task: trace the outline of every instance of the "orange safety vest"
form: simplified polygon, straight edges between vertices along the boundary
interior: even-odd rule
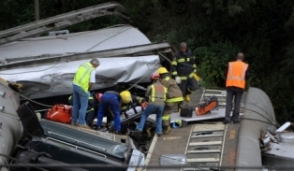
[[[245,89],[245,77],[248,66],[249,65],[241,61],[236,61],[234,62],[229,62],[228,69],[226,84],[226,87],[230,87],[232,86],[240,88]]]

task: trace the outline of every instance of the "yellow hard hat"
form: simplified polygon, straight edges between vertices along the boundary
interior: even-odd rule
[[[123,91],[120,93],[121,100],[122,98],[122,103],[127,104],[131,102],[131,93],[127,90]]]
[[[164,74],[169,72],[168,71],[165,67],[160,67],[158,70],[159,75],[160,74]]]

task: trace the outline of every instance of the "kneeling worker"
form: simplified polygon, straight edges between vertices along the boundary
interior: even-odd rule
[[[167,134],[170,132],[171,126],[170,128],[171,113],[174,108],[180,105],[178,104],[184,101],[184,100],[181,89],[180,89],[175,80],[171,78],[169,73],[165,67],[160,67],[158,70],[159,75],[160,73],[161,80],[161,84],[167,88],[167,97],[164,109],[162,118],[163,130],[163,134]]]
[[[143,106],[143,105],[146,101],[146,99],[138,96],[133,95],[132,96],[130,92],[126,90],[126,91],[121,92],[121,96],[123,97],[127,97],[127,96],[131,95],[131,101],[125,101],[127,102],[122,101],[121,112],[125,114],[126,118],[127,117],[129,116],[127,112],[129,109],[133,109],[135,114],[136,114],[141,111],[137,111],[136,107],[139,106]],[[124,98],[127,99],[129,98]]]
[[[98,118],[97,125],[98,129],[100,129],[102,125],[103,115],[104,117],[105,110],[110,108],[113,113],[114,117],[114,121],[115,133],[120,133],[121,129],[120,116],[120,107],[122,103],[129,103],[131,100],[131,94],[129,93],[123,93],[123,92],[119,94],[118,92],[114,91],[106,91],[101,98],[100,105],[99,103],[99,108],[97,118]]]
[[[142,132],[147,119],[150,114],[156,113],[156,132],[159,137],[162,133],[162,114],[164,109],[164,105],[166,100],[167,88],[163,86],[160,82],[160,75],[158,74],[153,74],[151,78],[151,79],[153,83],[152,85],[148,86],[145,96],[149,99],[148,102],[148,104],[145,110],[142,115],[139,123],[136,128],[136,131]]]

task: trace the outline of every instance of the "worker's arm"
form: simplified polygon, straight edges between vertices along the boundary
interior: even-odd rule
[[[145,96],[148,101],[150,93],[151,89],[151,86],[148,86],[146,91]]]
[[[94,108],[95,106],[95,101],[92,94],[90,94],[90,96],[88,100],[88,108]]]
[[[141,104],[146,101],[146,99],[138,96],[135,97],[137,102],[140,104]]]
[[[248,67],[245,74],[245,78],[247,81],[250,77],[250,71]]]
[[[96,74],[95,70],[93,70],[90,75],[90,79],[89,86],[88,90],[90,91],[90,90],[95,82],[96,82],[96,75],[94,74]]]
[[[73,99],[72,94],[68,99],[68,103],[71,105],[73,105]]]
[[[178,76],[177,69],[176,70],[177,66],[177,60],[176,56],[174,56],[172,61],[171,62],[171,75],[174,79],[175,78]]]
[[[190,59],[192,66],[194,72],[196,72],[197,65],[196,64],[196,58],[191,52],[191,57],[190,58],[192,59]]]

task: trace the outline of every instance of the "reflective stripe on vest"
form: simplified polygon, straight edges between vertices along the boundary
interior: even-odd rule
[[[166,114],[168,115],[163,115],[162,118],[162,120],[170,120],[170,114]]]
[[[177,62],[180,63],[189,62],[190,60],[189,56],[188,58],[183,57],[183,58],[178,59]]]
[[[240,61],[235,61],[237,62],[230,62],[229,65],[228,73],[227,74],[226,87],[228,87],[232,86],[244,89],[245,87],[245,79],[246,71],[248,67],[248,64],[245,63]]]
[[[177,62],[176,61],[172,61],[171,64],[172,65],[177,66]]]
[[[91,96],[90,95],[88,99],[90,100],[92,100],[95,99]],[[71,100],[72,99],[72,95],[70,96],[69,96],[68,100]]]
[[[163,87],[165,86],[159,85],[154,85],[154,83],[151,87],[151,102],[155,102],[156,97],[157,98],[162,99],[165,101],[166,99],[167,88]]]
[[[166,101],[167,103],[178,102],[184,101],[184,98],[182,97],[178,97],[174,98],[168,99]]]
[[[79,86],[86,92],[88,91],[90,78],[91,73],[94,69],[90,63],[86,63],[79,66],[78,71],[77,71],[73,81],[73,83]]]
[[[168,81],[170,80],[170,77],[166,77],[165,80]]]

